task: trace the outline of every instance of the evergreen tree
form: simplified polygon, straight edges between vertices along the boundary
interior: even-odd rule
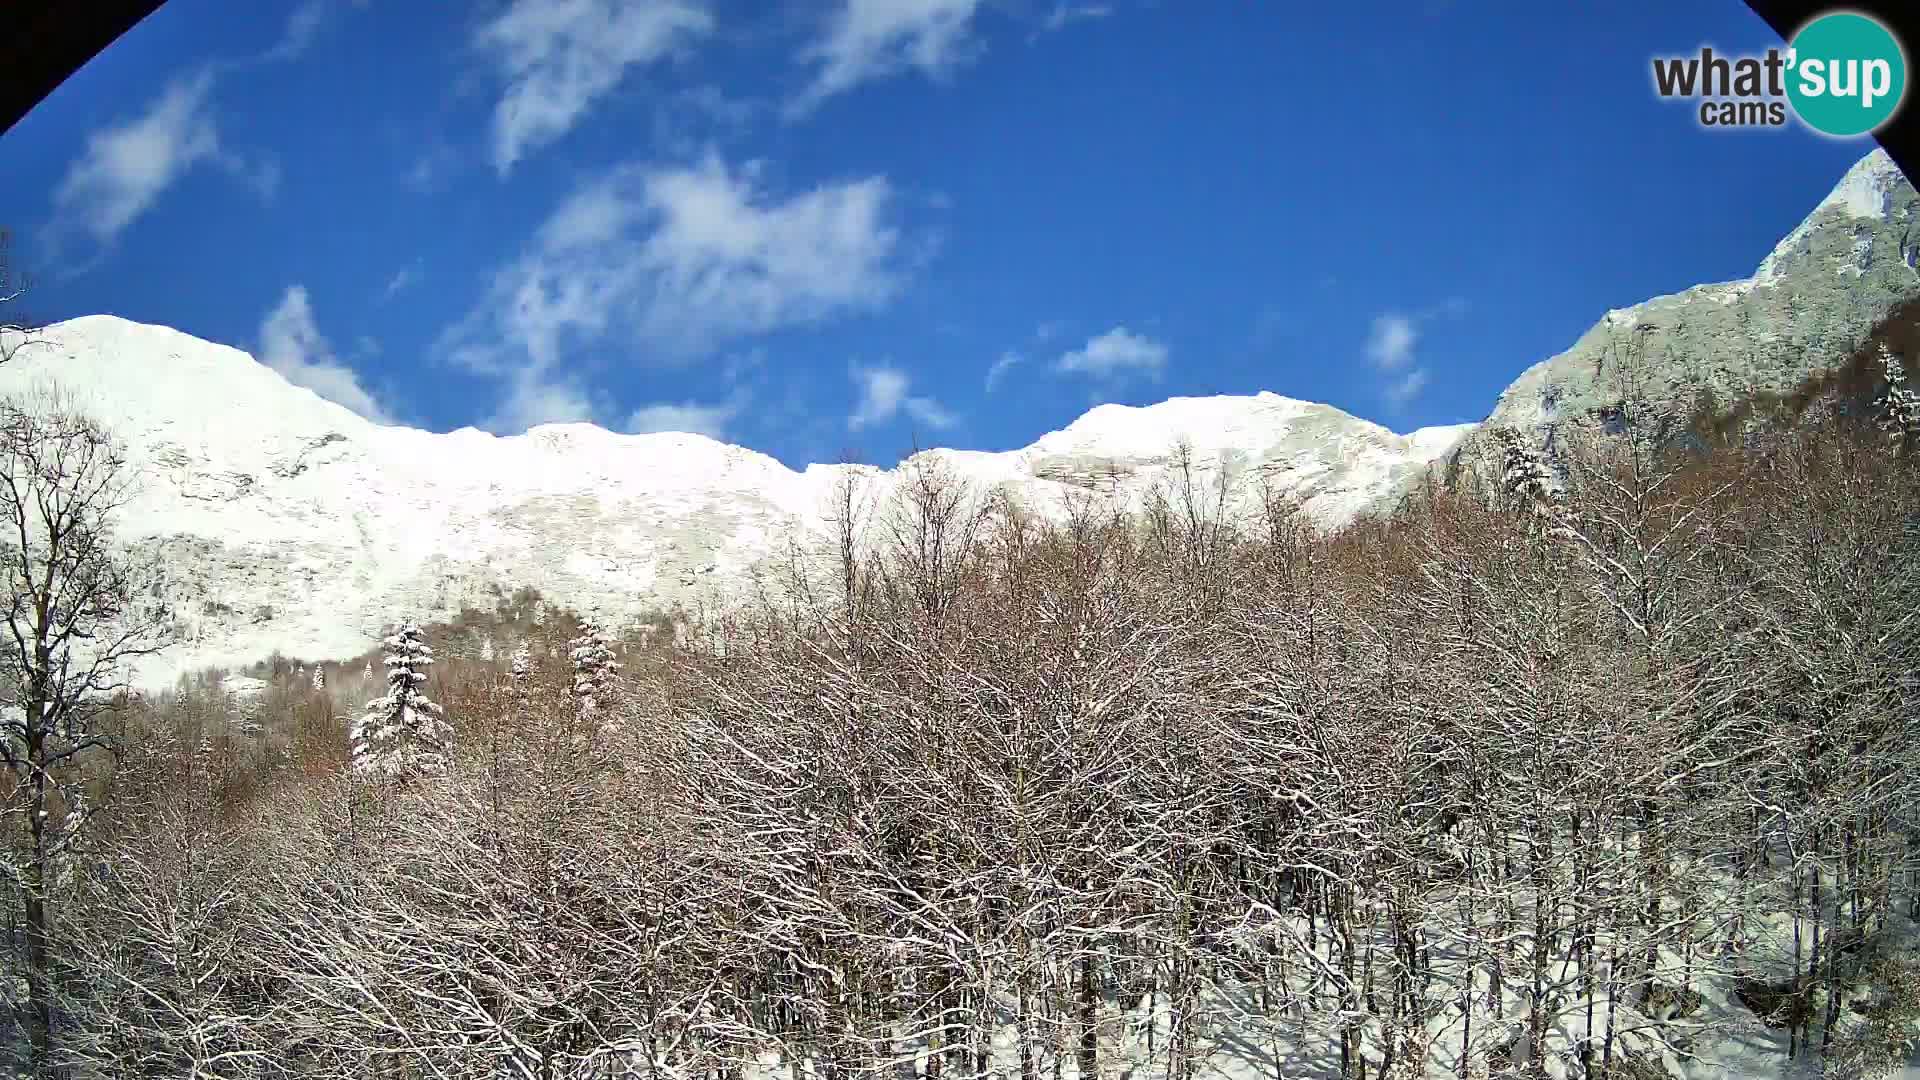
[[[508,686],[508,693],[513,711],[518,715],[524,717],[531,699],[531,672],[532,664],[530,646],[523,642],[514,651],[511,656]]]
[[[1549,471],[1538,455],[1529,448],[1522,445],[1518,436],[1510,430],[1497,432],[1496,437],[1502,446],[1501,465],[1501,485],[1504,492],[1519,499],[1523,505],[1536,511],[1542,510],[1551,497],[1550,476]]]
[[[427,678],[426,669],[433,663],[432,652],[417,625],[409,621],[396,633],[385,640],[388,694],[370,701],[352,731],[352,763],[355,774],[371,778],[399,778],[440,773],[446,769],[452,734],[439,705],[426,697],[421,688]]]
[[[605,632],[596,621],[582,623],[581,633],[570,644],[569,654],[574,670],[573,693],[582,718],[600,715],[612,701],[617,673],[621,666],[615,658]]]
[[[530,676],[531,664],[530,646],[524,642],[517,647],[512,655],[510,673],[516,687],[524,688],[527,681]]]
[[[1916,436],[1920,436],[1920,394],[1908,387],[1902,361],[1883,344],[1881,348],[1881,362],[1887,387],[1881,398],[1875,403],[1880,412],[1878,422],[1894,445],[1896,454],[1903,456],[1910,452]]]

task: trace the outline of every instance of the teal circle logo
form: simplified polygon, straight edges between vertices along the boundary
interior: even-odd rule
[[[1795,111],[1808,126],[1827,135],[1846,137],[1867,134],[1886,122],[1899,107],[1906,89],[1906,60],[1900,43],[1886,27],[1871,17],[1851,12],[1837,12],[1818,17],[1804,26],[1790,42],[1787,94]]]

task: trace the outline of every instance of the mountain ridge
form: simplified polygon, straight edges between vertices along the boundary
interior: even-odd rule
[[[1605,312],[1570,348],[1525,368],[1501,394],[1487,417],[1454,448],[1447,463],[1449,474],[1492,478],[1498,433],[1513,431],[1547,459],[1557,458],[1574,432],[1604,428],[1606,413],[1620,401],[1623,376],[1641,380],[1636,388],[1675,422],[1696,409],[1704,396],[1725,399],[1754,392],[1789,393],[1806,379],[1840,364],[1901,301],[1920,293],[1920,196],[1882,148],[1864,155],[1745,278],[1699,285]]]
[[[1136,507],[1153,490],[1180,483],[1177,444],[1185,443],[1207,489],[1229,474],[1228,513],[1257,504],[1262,477],[1325,528],[1391,509],[1438,468],[1484,469],[1493,431],[1519,430],[1551,457],[1572,428],[1596,425],[1617,394],[1608,381],[1623,337],[1656,350],[1654,393],[1678,413],[1716,389],[1786,389],[1842,361],[1896,302],[1920,294],[1920,197],[1881,150],[1860,160],[1745,280],[1708,284],[1609,311],[1569,349],[1524,369],[1481,422],[1396,432],[1333,407],[1272,393],[1171,398],[1149,406],[1100,405],[1018,450],[925,450],[892,467],[813,463],[796,470],[761,452],[690,433],[623,434],[585,423],[539,425],[512,436],[465,427],[442,433],[375,423],[288,381],[243,351],[160,326],[93,314],[47,328],[45,344],[0,367],[0,392],[25,390],[52,377],[126,443],[140,489],[119,527],[125,542],[164,556],[159,593],[175,612],[184,642],[135,674],[140,686],[163,686],[184,670],[248,664],[274,651],[318,660],[359,654],[401,617],[437,622],[523,586],[614,624],[729,603],[751,584],[753,571],[799,546],[825,550],[838,486],[856,482],[871,518],[915,469],[938,465],[979,493],[1008,490],[1034,511],[1057,516],[1090,491]]]
[[[1062,513],[1076,491],[1097,490],[1134,504],[1168,475],[1168,455],[1185,438],[1205,470],[1237,464],[1275,476],[1325,525],[1343,523],[1407,483],[1464,430],[1456,426],[1400,434],[1328,406],[1274,394],[1175,398],[1149,406],[1104,405],[1014,451],[925,450],[895,467],[811,464],[797,471],[760,452],[688,433],[625,434],[582,423],[541,425],[511,436],[466,427],[443,433],[374,423],[289,382],[244,352],[163,327],[95,314],[48,327],[43,342],[0,368],[0,391],[28,390],[50,378],[126,443],[139,486],[118,527],[125,543],[161,553],[167,570],[159,589],[181,623],[184,643],[136,673],[141,685],[162,685],[184,670],[249,663],[273,651],[315,658],[358,654],[401,616],[434,621],[523,585],[618,624],[660,611],[726,603],[768,559],[826,538],[836,485],[851,476],[882,506],[907,470],[937,462],[980,492],[1008,488],[1041,513]]]

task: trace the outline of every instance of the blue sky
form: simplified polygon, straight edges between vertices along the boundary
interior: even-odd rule
[[[1067,424],[1094,403],[1263,390],[1330,403],[1399,430],[1481,418],[1514,375],[1570,343],[1605,310],[1701,282],[1744,276],[1872,144],[1783,130],[1703,131],[1686,105],[1656,100],[1648,68],[1653,54],[1756,52],[1778,41],[1738,0],[1629,4],[1366,0],[1319,6],[1264,0],[515,0],[463,6],[380,0],[171,0],[0,138],[0,221],[14,230],[13,265],[37,272],[30,311],[48,319],[106,311],[249,349],[289,377],[365,414],[438,430],[588,419],[619,430],[699,429],[800,465],[847,455],[888,465],[916,444],[1010,450]]]

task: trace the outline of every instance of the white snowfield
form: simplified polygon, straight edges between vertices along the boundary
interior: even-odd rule
[[[187,640],[135,673],[140,686],[168,685],[183,670],[248,664],[273,652],[319,660],[357,655],[403,618],[433,621],[522,586],[616,624],[650,612],[724,606],[750,581],[750,569],[798,541],[818,549],[828,536],[836,486],[849,472],[859,477],[865,502],[883,507],[904,470],[817,464],[797,472],[764,454],[692,434],[619,435],[588,424],[545,425],[505,438],[470,428],[441,433],[378,425],[290,383],[240,350],[112,316],[90,316],[55,325],[0,369],[0,392],[30,391],[53,381],[124,441],[136,473],[136,497],[119,518],[120,540],[166,552],[164,594],[187,628]],[[1072,493],[1093,490],[1133,502],[1169,475],[1166,459],[1184,439],[1210,488],[1226,467],[1239,505],[1257,501],[1263,473],[1325,525],[1338,525],[1396,493],[1471,428],[1465,425],[1398,434],[1330,407],[1263,393],[1249,397],[1180,398],[1141,409],[1108,404],[1012,453],[928,450],[980,494],[1005,486],[1031,510],[1059,514]]]

